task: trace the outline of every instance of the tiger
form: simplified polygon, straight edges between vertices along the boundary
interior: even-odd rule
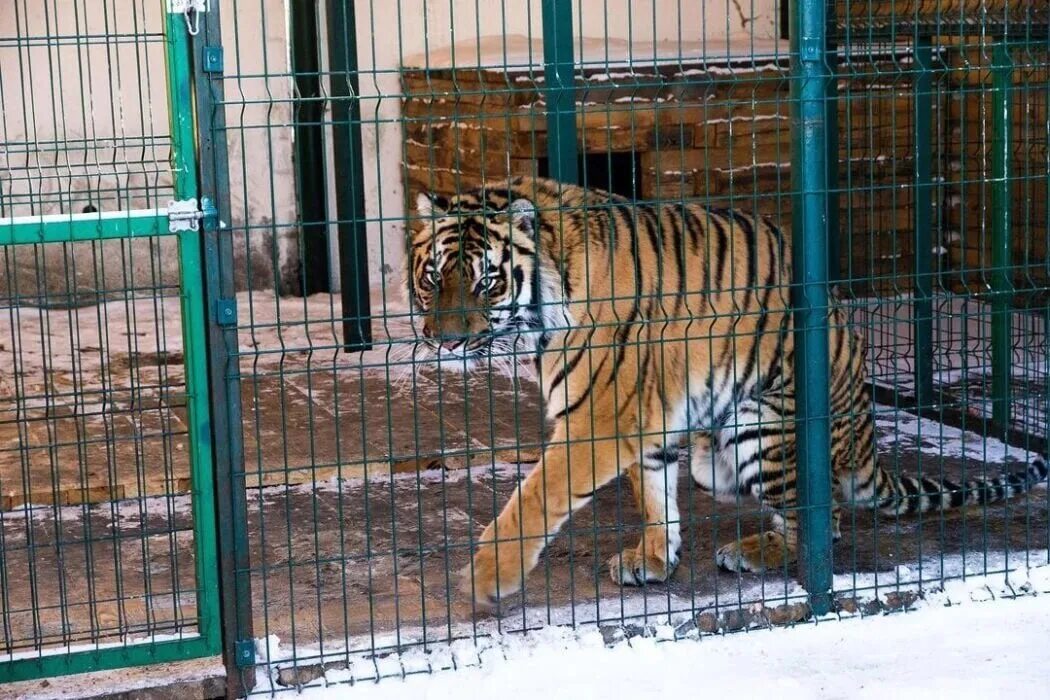
[[[473,558],[462,571],[460,589],[478,610],[492,610],[504,598],[519,591],[545,546],[573,513],[590,502],[598,489],[626,473],[643,521],[640,541],[608,559],[608,571],[615,584],[637,586],[666,581],[677,566],[682,541],[676,491],[680,446],[689,446],[690,475],[700,489],[721,500],[752,496],[772,511],[772,528],[724,544],[716,550],[716,565],[728,571],[757,573],[794,563],[800,545],[794,421],[796,401],[789,234],[763,216],[697,202],[645,203],[604,191],[540,178],[518,177],[486,184],[448,197],[425,191],[415,197],[417,227],[410,232],[406,288],[424,357],[466,373],[509,351],[533,361],[549,427],[541,458],[475,543]],[[851,326],[844,305],[831,297],[828,310],[830,441],[833,493],[853,506],[873,508],[887,515],[912,514],[997,502],[1024,493],[1047,477],[1047,461],[1037,456],[1018,472],[962,481],[897,475],[878,466],[873,399],[866,381],[865,337]],[[832,506],[833,536],[839,539],[840,506]]]

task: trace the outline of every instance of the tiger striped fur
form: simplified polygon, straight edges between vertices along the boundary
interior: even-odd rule
[[[675,570],[681,540],[676,495],[679,443],[692,442],[690,471],[697,485],[719,498],[751,495],[775,510],[774,529],[724,544],[715,555],[723,569],[757,572],[792,562],[797,550],[792,317],[789,300],[790,236],[763,218],[694,203],[636,204],[615,194],[538,179],[518,178],[447,198],[420,194],[416,205],[423,225],[412,235],[409,278],[411,303],[423,319],[421,347],[445,366],[468,369],[499,351],[533,352],[551,432],[541,460],[482,535],[462,586],[483,609],[519,589],[546,542],[602,486],[625,473],[645,523],[640,543],[610,558],[609,570],[615,582],[632,585],[664,580]],[[894,475],[877,466],[872,398],[865,383],[864,341],[849,328],[844,310],[832,304],[829,335],[832,421],[831,442],[834,487],[844,501],[890,513],[913,513],[998,501],[1024,492],[1047,477],[1047,463],[1037,458],[1023,471],[958,483]]]

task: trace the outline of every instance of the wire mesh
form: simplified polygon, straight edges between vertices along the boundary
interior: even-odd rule
[[[163,14],[159,3],[138,1],[119,8],[91,2],[6,3],[2,11],[4,35],[0,40],[0,60],[4,64],[2,138],[4,146],[0,187],[0,217],[124,209],[148,209],[163,205],[172,194],[168,157],[170,151],[164,74],[156,69],[164,64]]]
[[[0,7],[0,125],[0,471],[0,679],[7,681],[201,656],[215,651],[217,603],[213,579],[202,566],[213,545],[208,417],[202,378],[200,252],[196,239],[171,234],[166,208],[188,177],[169,130],[168,87],[185,84],[190,71],[167,50],[180,44],[168,31],[168,16],[162,3],[14,2]]]
[[[520,596],[507,596],[496,616],[485,616],[457,586],[486,527],[553,444],[541,394],[531,355],[504,345],[466,374],[420,350],[427,321],[440,322],[414,294],[430,275],[410,251],[435,214],[417,211],[418,194],[429,193],[436,209],[485,182],[537,177],[577,172],[580,184],[626,196],[631,214],[617,221],[619,236],[644,238],[646,211],[688,204],[759,212],[799,243],[791,221],[801,195],[792,180],[793,56],[776,3],[592,2],[572,3],[500,2],[321,3],[314,19],[291,8],[287,27],[275,4],[255,0],[224,19],[226,128],[210,136],[231,143],[232,229],[237,252],[239,365],[243,399],[248,560],[238,575],[251,588],[258,680],[256,691],[273,691],[330,678],[375,678],[468,663],[470,654],[447,643],[557,624],[600,627],[611,639],[669,625],[672,637],[805,619],[811,613],[793,561],[756,573],[719,571],[717,550],[754,534],[776,532],[765,508],[745,494],[713,500],[692,482],[686,431],[664,434],[669,456],[682,444],[677,475],[667,472],[665,510],[644,528],[626,477],[612,480],[550,537]],[[1019,5],[848,2],[828,4],[830,50],[816,55],[835,79],[827,82],[830,155],[826,183],[830,280],[867,348],[864,358],[880,462],[889,473],[955,480],[1021,469],[1042,450],[1046,345],[1039,241],[1045,237],[1046,40],[1038,10]],[[917,592],[950,577],[1046,563],[1046,492],[1039,491],[1006,504],[890,518],[847,506],[830,559],[835,610],[842,614],[905,607]],[[1012,198],[1010,303],[1004,314],[992,259],[992,53],[1003,27],[1011,38]],[[631,588],[610,579],[608,560],[654,529],[681,531],[680,561],[669,580]],[[1012,423],[992,422],[993,331],[1007,318]],[[594,321],[599,306],[633,298],[629,270],[607,298],[578,297],[587,328],[628,323],[625,312]],[[580,261],[577,290],[621,273],[601,252]],[[608,203],[574,209],[568,200],[546,220],[558,231],[609,209]],[[674,345],[667,330],[634,338],[637,357],[667,358]],[[615,357],[616,341],[590,344],[573,367],[597,373],[604,353]],[[371,325],[371,349],[347,352],[346,323]],[[342,293],[364,270],[370,285],[369,309]],[[675,279],[673,245],[645,272]],[[622,439],[598,424],[569,443]],[[338,231],[363,222],[367,252]],[[349,222],[339,198],[360,200],[366,213]],[[356,57],[356,90],[345,91],[348,79],[346,55]],[[744,349],[753,339],[731,331],[721,336]],[[571,79],[565,72],[565,33],[572,38]],[[673,290],[660,290],[652,303],[673,307]],[[757,311],[725,311],[745,326]],[[586,476],[600,467],[584,460],[570,467]],[[471,313],[470,294],[448,313]],[[747,251],[733,251],[733,263],[745,271]],[[792,421],[779,421],[774,431],[793,434]],[[266,36],[262,52],[245,37]],[[346,154],[365,165],[355,176]]]
[[[188,492],[189,455],[178,285],[164,285],[155,274],[139,280],[131,273],[118,291],[103,288],[94,302],[75,304],[72,295],[23,290],[13,281],[4,285],[2,301],[5,366],[2,389],[4,444],[0,450],[3,479],[3,611],[5,656],[39,652],[58,643],[72,647],[117,642],[125,635],[173,633],[196,626],[192,528]],[[15,249],[0,250],[9,270]],[[103,301],[111,291],[117,299]]]
[[[209,298],[238,316],[210,357],[231,392],[230,492],[235,501],[230,548],[239,608],[227,607],[243,692],[275,692],[313,683],[374,679],[476,663],[492,637],[558,625],[600,629],[607,641],[638,634],[675,638],[809,620],[826,604],[837,616],[900,610],[946,579],[1048,564],[1048,501],[1040,472],[1048,407],[1047,282],[1049,45],[1046,9],[1018,0],[800,2],[788,13],[778,2],[398,0],[221,1],[221,22],[205,19],[203,48],[220,49],[221,87],[201,100],[197,123],[228,256],[207,247],[208,262],[237,298]],[[137,208],[171,187],[168,173],[145,164],[164,151],[160,125],[92,131],[90,156],[73,155],[85,133],[26,114],[10,123],[23,169],[0,184],[1,205],[72,210],[87,200]],[[871,469],[868,446],[897,494],[878,514],[853,476]],[[166,255],[154,249],[110,263],[154,296],[166,287],[134,266]],[[515,180],[513,197],[496,193],[481,216],[469,203],[482,183]],[[97,46],[80,23],[41,50]],[[39,81],[4,63],[4,96]],[[485,527],[510,503],[494,562]],[[161,338],[148,360],[170,371],[171,338]],[[89,298],[114,290],[124,305],[137,286],[87,285]],[[469,370],[461,348],[494,337]],[[506,258],[477,263],[514,231]],[[820,488],[857,499],[833,510]],[[32,57],[36,38],[0,45]],[[111,104],[162,104],[131,93]],[[152,85],[145,69],[118,87]],[[52,104],[75,101],[52,80]],[[941,512],[937,504],[970,499],[975,505]],[[121,150],[100,165],[102,148],[119,141]],[[827,358],[814,339],[848,351]],[[824,295],[846,311],[826,315]],[[79,163],[90,161],[94,180],[83,180]],[[175,477],[178,454],[162,462]]]

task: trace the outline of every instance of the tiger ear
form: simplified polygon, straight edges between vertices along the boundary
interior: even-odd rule
[[[534,234],[536,226],[536,218],[537,214],[535,205],[529,200],[524,198],[520,198],[515,200],[509,205],[508,210],[510,212],[512,225],[522,231],[530,235]]]
[[[437,203],[437,196],[427,192],[421,192],[417,195],[416,202],[416,211],[419,217],[423,218],[440,217],[446,213]]]

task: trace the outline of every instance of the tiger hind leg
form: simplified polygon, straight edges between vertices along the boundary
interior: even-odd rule
[[[729,571],[758,573],[785,566],[794,562],[797,557],[797,547],[798,527],[796,511],[792,510],[785,513],[778,512],[773,515],[773,529],[758,534],[750,535],[724,545],[716,551],[716,563],[722,568]],[[840,525],[841,511],[837,504],[832,505],[832,536],[834,541],[841,539]]]
[[[723,464],[722,473],[732,472],[735,476],[734,490],[741,495],[751,495],[775,511],[772,529],[746,536],[723,545],[716,551],[716,562],[723,569],[739,572],[760,572],[785,566],[796,561],[798,548],[798,525],[794,434],[794,424],[783,417],[791,403],[778,401],[774,395],[762,401],[746,399],[739,402],[725,424],[714,437],[715,459]],[[838,538],[840,514],[837,505],[833,510],[834,535]],[[783,404],[786,410],[777,410]]]
[[[797,516],[793,511],[785,514],[777,514],[776,519],[782,523],[775,523],[776,529],[744,537],[721,546],[716,553],[716,562],[720,568],[728,571],[760,573],[768,570],[782,567],[794,562],[797,556]]]

